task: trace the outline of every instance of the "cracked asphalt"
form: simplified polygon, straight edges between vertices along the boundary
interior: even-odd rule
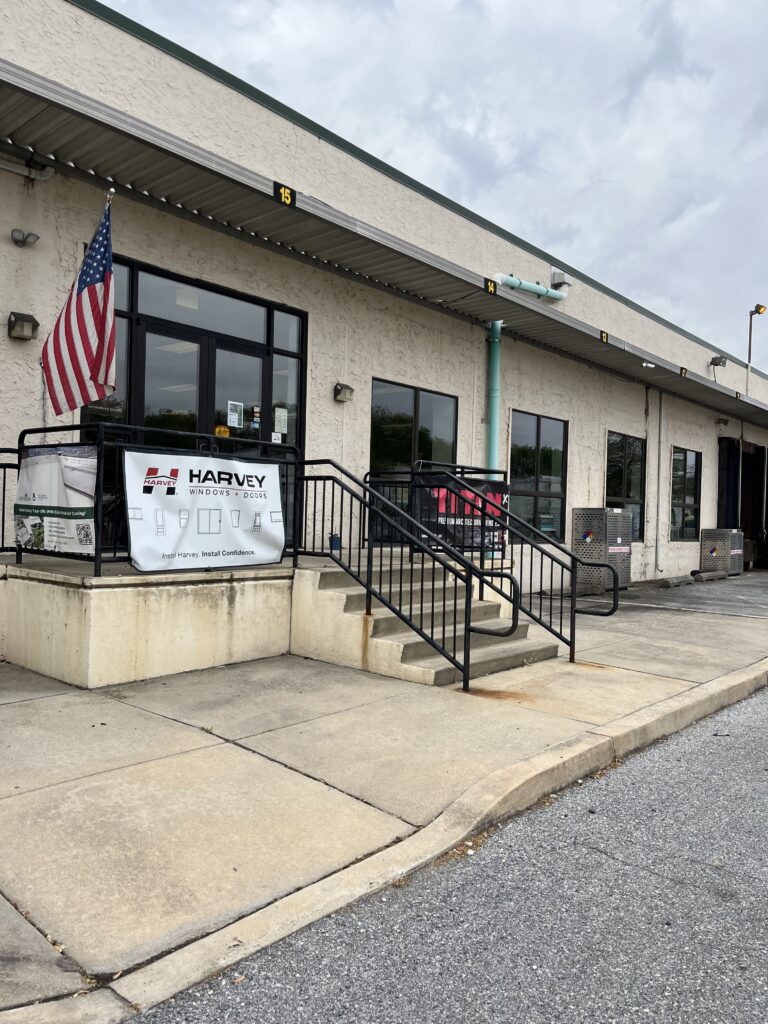
[[[629,759],[625,763],[548,800],[466,849],[423,871],[403,885],[373,896],[278,943],[215,978],[136,1018],[144,1024],[278,1024],[426,1022],[609,1024],[643,1021],[706,1024],[766,1024],[768,1010],[768,692],[763,692]]]

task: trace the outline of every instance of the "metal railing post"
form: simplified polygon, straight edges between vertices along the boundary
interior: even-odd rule
[[[576,607],[577,585],[577,560],[575,556],[572,556],[571,561],[570,604],[569,619],[570,619],[569,636],[570,643],[569,656],[569,662],[575,663],[576,647]]]
[[[95,529],[94,546],[94,576],[99,578],[102,574],[102,543],[103,517],[104,435],[104,426],[101,422],[98,426],[97,439],[97,466],[94,501],[94,525]]]
[[[294,459],[293,506],[293,557],[292,562],[294,569],[298,566],[299,536],[300,503],[299,480],[299,471],[298,462]]]
[[[486,513],[481,504],[480,508],[481,514],[481,536],[480,541],[481,553],[480,562],[482,571],[485,569],[485,564],[486,520]],[[479,585],[479,596],[480,600],[484,600],[484,578],[481,577]]]
[[[464,692],[468,692],[469,688],[471,651],[471,620],[473,588],[473,578],[471,573],[467,572],[466,578],[465,599],[464,624],[463,663],[463,669],[462,688]]]
[[[369,527],[368,532],[366,558],[366,590],[365,613],[367,616],[371,616],[372,596],[371,588],[372,586],[373,564],[373,523],[374,505],[369,500],[368,515],[368,523]]]

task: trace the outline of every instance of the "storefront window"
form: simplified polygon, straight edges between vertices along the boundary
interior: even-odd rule
[[[128,321],[120,317],[116,317],[115,324],[116,354],[116,388],[114,393],[101,401],[92,402],[81,410],[81,423],[95,423],[99,422],[116,423],[122,423],[127,422],[128,376]]]
[[[417,460],[451,463],[455,460],[457,422],[457,398],[451,396],[374,379],[372,383],[371,440],[371,472],[409,471]]]
[[[510,469],[510,511],[530,525],[559,541],[563,540],[565,501],[565,463],[567,443],[567,425],[564,421],[544,416],[515,411],[512,418]]]
[[[700,525],[701,452],[673,447],[671,500],[670,541],[698,541]]]
[[[296,445],[298,440],[298,427],[299,365],[297,359],[275,354],[273,363],[272,402],[272,431],[280,436],[281,443],[285,444]]]
[[[300,312],[274,308],[267,301],[225,294],[207,285],[180,280],[119,258],[113,262],[116,315],[117,361],[117,392],[110,398],[84,408],[82,422],[116,422],[255,441],[300,446],[303,442],[303,407],[306,337],[306,319]],[[205,444],[204,439],[186,439],[190,445]]]
[[[219,334],[248,340],[262,344],[266,342],[266,308],[262,306],[208,289],[142,271],[138,275],[138,309],[140,313]]]
[[[273,343],[275,348],[292,352],[300,352],[301,322],[298,316],[278,310],[274,314],[274,334]]]
[[[606,486],[606,507],[630,510],[632,515],[632,540],[641,540],[643,536],[644,520],[645,452],[645,440],[615,432],[609,431],[607,443]]]

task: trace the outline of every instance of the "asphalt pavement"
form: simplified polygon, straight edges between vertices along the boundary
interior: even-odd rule
[[[135,1018],[143,1024],[271,1024],[429,1022],[601,1024],[647,1021],[681,1024],[766,1024],[768,1005],[768,694],[765,690],[543,803],[408,880],[316,923],[218,976]]]

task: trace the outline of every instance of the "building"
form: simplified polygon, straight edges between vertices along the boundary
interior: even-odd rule
[[[21,429],[59,424],[46,398],[40,368],[40,348],[67,294],[109,187],[114,187],[113,240],[118,287],[119,390],[114,399],[83,417],[207,433],[224,432],[295,446],[309,458],[333,459],[355,474],[408,467],[419,458],[497,468],[509,473],[511,509],[554,539],[570,543],[574,507],[627,506],[633,513],[632,574],[637,581],[686,574],[698,567],[701,528],[742,526],[757,558],[766,560],[766,473],[768,465],[768,375],[743,363],[418,183],[265,95],[92,0],[8,0],[0,11],[0,318],[5,325],[11,312],[32,314],[41,324],[36,341],[13,340],[4,329],[0,443],[13,449]],[[226,427],[229,401],[242,405],[242,426]],[[544,297],[514,286],[509,277],[544,286]],[[39,235],[36,244],[13,244],[13,229]],[[498,343],[488,325],[504,321]]]

